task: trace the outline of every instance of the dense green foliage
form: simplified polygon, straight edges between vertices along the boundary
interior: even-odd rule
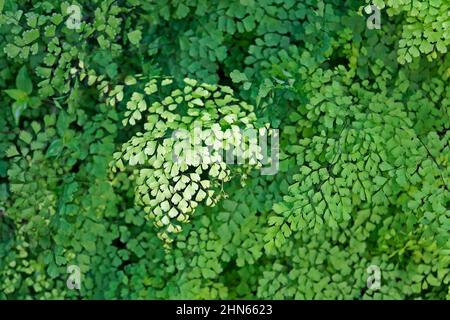
[[[446,0],[373,0],[381,12],[381,29],[368,29],[363,8],[370,1],[326,0],[79,0],[73,3],[50,0],[0,0],[0,299],[115,298],[150,299],[251,299],[450,299],[450,54],[450,2]],[[280,168],[276,175],[262,175],[260,160],[241,165],[188,163],[180,166],[171,157],[175,145],[170,136],[177,129],[192,130],[197,122],[214,133],[237,127],[280,132]],[[83,277],[80,292],[66,287],[68,265],[79,265]],[[378,265],[382,274],[380,290],[367,289],[368,266]],[[72,3],[81,7],[81,25],[73,20]]]

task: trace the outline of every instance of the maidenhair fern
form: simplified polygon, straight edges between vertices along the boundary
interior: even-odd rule
[[[431,0],[427,1],[405,0],[374,0],[373,2],[380,10],[385,10],[389,16],[401,15],[405,16],[404,22],[401,26],[402,38],[399,42],[398,57],[398,61],[403,64],[407,62],[412,62],[413,59],[423,55],[430,59],[436,59],[439,54],[445,54],[450,44],[450,3],[445,0]]]
[[[189,222],[197,206],[204,203],[208,206],[214,206],[223,196],[223,185],[238,173],[244,181],[250,167],[261,168],[263,156],[255,135],[245,134],[251,130],[271,134],[265,127],[257,130],[253,124],[256,119],[252,106],[234,97],[232,88],[224,86],[211,85],[184,78],[184,87],[180,89],[172,89],[172,79],[161,80],[152,79],[144,85],[143,91],[134,91],[126,105],[128,110],[125,114],[124,125],[134,126],[143,121],[143,132],[139,131],[126,143],[122,146],[122,151],[114,155],[115,161],[113,169],[125,170],[131,166],[130,176],[136,183],[135,191],[136,203],[143,207],[149,218],[154,219],[156,227],[163,229],[158,233],[163,241],[172,242],[170,234],[180,232],[182,223]]]
[[[40,1],[0,0],[0,241],[0,299],[450,299],[450,161],[450,109],[449,0],[217,0],[116,0]],[[81,271],[80,291],[67,286],[68,269]],[[381,271],[379,287],[370,285],[371,270]]]

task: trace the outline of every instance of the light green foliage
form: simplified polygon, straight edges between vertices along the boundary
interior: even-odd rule
[[[235,98],[231,87],[201,84],[194,80],[186,78],[184,88],[169,91],[172,79],[164,79],[160,83],[154,78],[146,83],[142,92],[134,91],[127,103],[127,110],[125,114],[124,124],[134,126],[143,118],[147,119],[144,123],[144,132],[139,132],[122,146],[122,151],[115,154],[114,171],[123,170],[128,167],[134,168],[130,179],[136,181],[135,195],[137,204],[143,207],[149,218],[155,219],[155,225],[159,228],[165,228],[158,234],[165,242],[172,242],[170,234],[182,231],[180,224],[188,222],[197,206],[204,203],[208,206],[215,205],[222,196],[223,184],[231,179],[232,173],[221,150],[223,148],[222,139],[230,143],[229,147],[234,154],[243,143],[250,145],[249,138],[240,133],[240,129],[254,129],[252,123],[256,120],[252,106]],[[242,154],[242,162],[261,168],[257,150],[252,163],[252,153],[247,151]],[[167,92],[167,96],[161,98],[161,92]],[[246,174],[240,167],[237,173]],[[178,134],[184,141],[178,142]],[[155,98],[157,91],[160,95]]]
[[[12,89],[5,90],[5,93],[11,97],[14,101],[11,108],[12,113],[14,117],[15,123],[18,124],[22,113],[29,105],[32,107],[37,107],[42,103],[38,97],[30,97],[33,89],[33,85],[30,78],[24,65],[19,71],[16,80],[16,88]]]
[[[304,0],[190,0],[120,1],[80,0],[76,2],[0,0],[0,256],[0,299],[450,299],[450,112],[449,2],[445,0],[380,0],[368,1]],[[244,163],[205,162],[187,156],[185,147],[193,147],[196,130],[201,126],[200,141],[210,147],[207,155],[217,157],[221,149],[213,137],[226,136],[229,148],[252,144],[255,140],[238,129],[258,129],[268,135],[280,129],[280,167],[275,175],[263,176],[260,150],[244,155]],[[367,15],[361,9],[370,2],[381,9],[381,29],[366,28]],[[81,291],[67,289],[68,265],[79,265],[82,276]],[[367,288],[368,266],[379,266],[382,278],[379,291]],[[70,28],[68,6],[79,4],[81,15],[80,28]]]
[[[381,9],[385,9],[389,16],[403,15],[404,19],[402,25],[402,38],[399,42],[398,59],[400,63],[410,62],[421,55],[427,56],[428,59],[436,59],[440,53],[446,53],[450,44],[450,3],[446,0],[429,0],[425,1],[407,0],[374,0],[373,3]]]

